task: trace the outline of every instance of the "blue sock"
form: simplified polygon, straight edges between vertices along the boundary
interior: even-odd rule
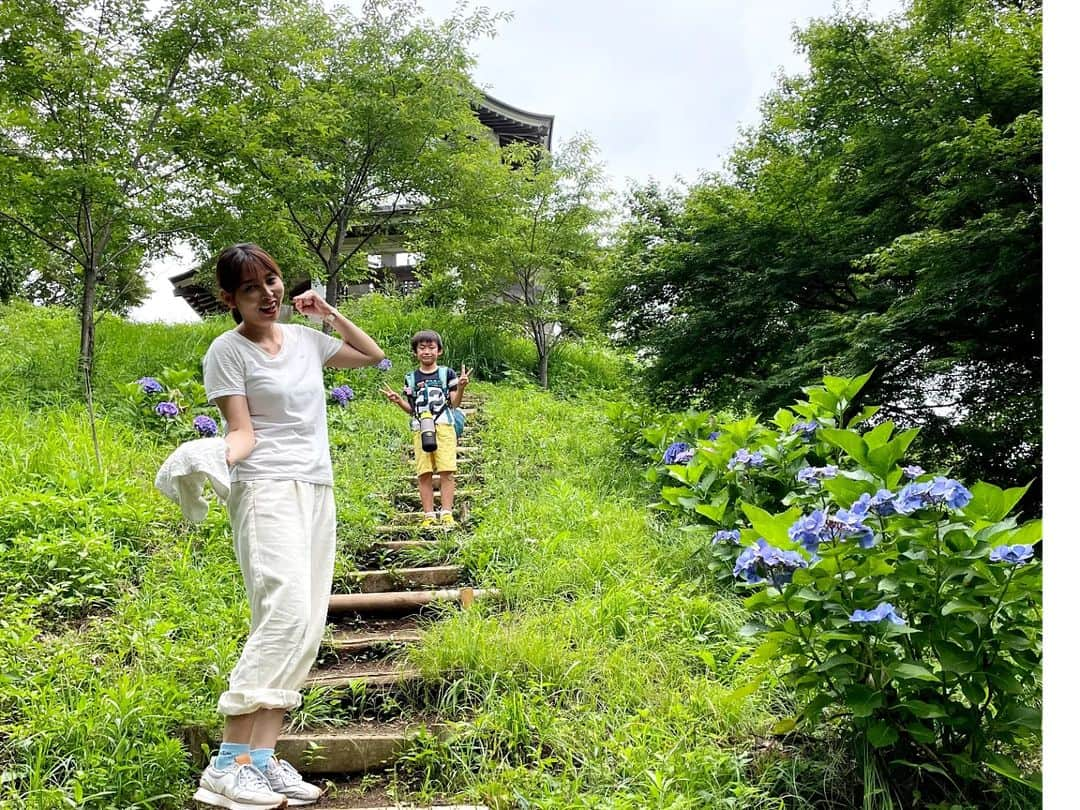
[[[214,759],[214,767],[220,770],[226,769],[233,764],[237,756],[250,753],[250,747],[248,744],[223,742],[220,747],[218,755]]]
[[[250,751],[252,762],[260,771],[264,772],[267,770],[269,761],[274,752],[274,748],[257,748]]]

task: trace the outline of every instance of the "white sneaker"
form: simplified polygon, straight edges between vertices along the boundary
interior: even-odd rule
[[[266,776],[253,765],[249,755],[242,754],[226,769],[216,769],[213,758],[201,776],[199,788],[194,796],[194,800],[206,804],[231,810],[268,810],[287,807],[289,798],[272,790]]]
[[[297,806],[313,804],[322,794],[322,789],[310,783],[306,782],[290,763],[271,756],[265,774],[271,788],[277,793],[288,797],[288,806]]]

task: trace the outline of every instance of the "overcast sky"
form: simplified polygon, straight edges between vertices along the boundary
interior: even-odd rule
[[[794,73],[806,68],[792,40],[793,27],[832,13],[834,0],[492,0],[482,3],[494,11],[511,11],[514,18],[500,25],[497,37],[473,43],[474,79],[483,89],[500,100],[527,111],[554,115],[554,144],[576,133],[588,133],[595,141],[612,189],[622,190],[629,179],[643,181],[652,176],[664,184],[695,180],[700,172],[719,170],[738,137],[739,126],[757,123],[760,98],[774,86],[779,69]],[[153,297],[131,314],[135,320],[195,321],[198,317],[182,299],[173,296],[167,277],[189,268],[192,257],[183,251],[179,257],[155,264],[152,269]],[[903,0],[857,0],[853,5],[879,19],[901,11]],[[420,0],[428,15],[440,21],[453,9],[455,0]]]

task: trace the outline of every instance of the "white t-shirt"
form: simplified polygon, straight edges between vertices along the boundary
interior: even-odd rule
[[[204,381],[207,399],[212,402],[221,396],[246,395],[256,441],[251,455],[231,468],[233,482],[263,479],[294,480],[331,485],[333,481],[327,430],[325,395],[322,370],[327,360],[338,352],[344,342],[307,327],[291,324],[278,324],[282,331],[282,346],[274,357],[233,329],[214,339],[203,359]]]

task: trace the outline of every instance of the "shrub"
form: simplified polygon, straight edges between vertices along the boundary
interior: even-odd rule
[[[847,415],[868,374],[854,379],[826,377],[823,385],[803,389],[808,398],[776,413],[769,426],[752,417],[719,425],[710,438],[700,439],[702,415],[689,415],[681,437],[659,427],[652,432],[656,478],[670,482],[661,488],[662,508],[690,513],[711,536],[707,548],[719,580],[754,591],[744,602],[754,617],[744,632],[760,637],[756,660],[782,662],[781,678],[802,697],[801,712],[777,725],[777,733],[822,720],[842,723],[863,763],[867,795],[882,765],[907,770],[911,790],[973,798],[998,783],[993,774],[1034,787],[1013,754],[1038,742],[1041,651],[1041,569],[1032,545],[1041,539],[1041,520],[1020,521],[1010,514],[1028,487],[1006,489],[980,482],[971,487],[903,462],[918,431],[895,432],[890,421],[859,431],[878,411],[872,406]]]

